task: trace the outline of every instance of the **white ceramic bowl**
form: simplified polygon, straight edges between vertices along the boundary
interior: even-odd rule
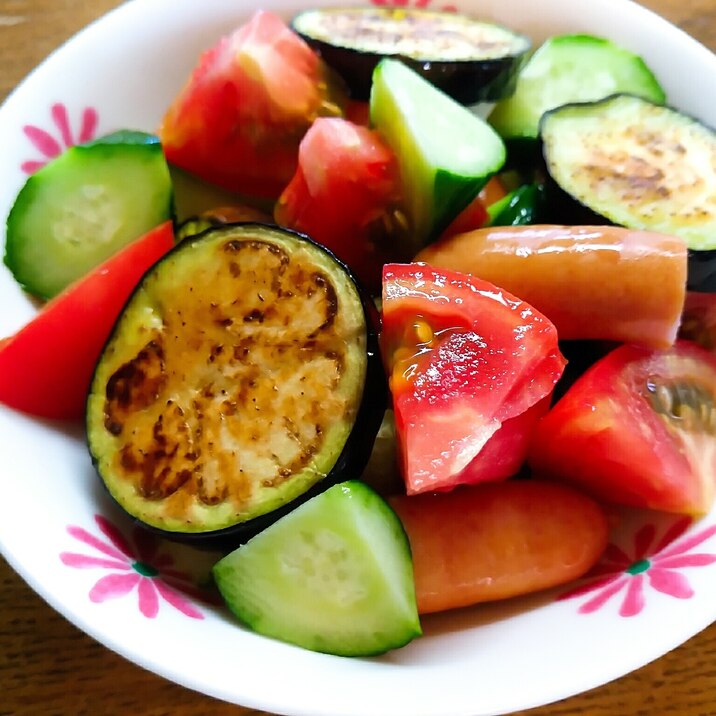
[[[631,513],[614,539],[623,555],[613,562],[609,586],[563,600],[561,590],[510,602],[439,615],[424,620],[425,637],[380,659],[345,659],[309,652],[252,634],[236,624],[224,610],[189,596],[175,597],[162,585],[199,582],[212,560],[209,556],[142,539],[108,501],[95,478],[80,430],[67,430],[0,409],[0,438],[3,488],[0,503],[0,549],[12,565],[55,608],[97,640],[144,667],[188,687],[225,700],[278,713],[311,716],[473,716],[499,714],[554,701],[612,680],[662,655],[714,621],[716,609],[716,512],[694,523],[663,515]],[[4,217],[33,163],[52,153],[52,137],[62,144],[74,139],[126,127],[153,129],[203,50],[236,26],[259,4],[289,16],[307,4],[298,0],[215,0],[199,4],[194,0],[132,0],[85,30],[43,63],[8,99],[0,111],[3,160],[0,170],[0,212]],[[716,126],[716,93],[699,91],[699,87],[716,86],[716,57],[673,26],[628,0],[455,0],[458,9],[494,19],[529,34],[536,42],[553,33],[578,30],[610,37],[644,56],[664,85],[672,104]],[[0,274],[0,336],[9,334],[32,316],[34,309],[4,269]]]

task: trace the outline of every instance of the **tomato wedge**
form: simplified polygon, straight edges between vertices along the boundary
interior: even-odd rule
[[[224,188],[250,195],[276,198],[295,172],[299,142],[314,119],[320,115],[341,114],[342,92],[330,81],[325,65],[304,41],[290,29],[282,19],[271,12],[256,11],[248,22],[203,54],[190,79],[164,116],[159,132],[168,161]]]
[[[274,213],[277,223],[306,234],[330,249],[353,270],[360,280],[371,290],[379,290],[382,266],[390,257],[395,241],[391,240],[391,221],[400,198],[400,185],[397,161],[394,154],[375,131],[340,118],[318,118],[300,144],[298,169],[276,204]]]
[[[492,284],[464,274],[435,269],[424,264],[387,264],[383,271],[383,329],[381,337],[384,358],[389,375],[403,474],[409,494],[451,487],[457,484],[459,474],[478,454],[504,421],[516,417],[551,393],[564,368],[553,324],[530,306]]]
[[[117,317],[129,296],[146,270],[174,245],[173,222],[166,222],[118,252],[83,278],[72,284],[44,306],[35,317],[15,334],[0,343],[0,402],[14,409],[39,417],[62,420],[78,420],[83,418],[87,393],[95,365]]]
[[[631,345],[620,346],[598,361],[575,382],[536,427],[529,455],[529,463],[536,474],[567,480],[580,485],[595,495],[613,503],[687,514],[703,514],[711,508],[716,490],[716,356],[692,342],[680,340],[671,348],[659,351]]]

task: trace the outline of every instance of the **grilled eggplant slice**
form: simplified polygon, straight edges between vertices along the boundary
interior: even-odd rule
[[[606,222],[681,237],[689,248],[688,287],[693,290],[716,290],[716,133],[696,120],[668,107],[630,95],[614,95],[598,102],[568,105],[547,112],[541,123],[543,151],[548,171],[561,193],[555,195],[562,205],[559,211],[565,222],[584,223],[587,219],[583,209]],[[570,196],[572,208],[563,202],[564,194]]]
[[[252,535],[305,500],[341,480],[361,475],[385,410],[386,386],[378,352],[372,302],[366,301],[350,273],[333,255],[301,234],[262,224],[235,224],[209,230],[186,239],[148,272],[129,300],[97,365],[87,404],[87,431],[90,451],[101,479],[120,506],[138,521],[169,536],[213,546],[234,544]]]
[[[345,81],[354,99],[367,100],[370,94],[372,73],[381,59],[388,56],[399,59],[460,103],[468,105],[501,99],[510,95],[514,89],[516,76],[531,45],[529,38],[498,25],[480,21],[464,15],[413,8],[324,8],[305,11],[293,18],[292,26]]]

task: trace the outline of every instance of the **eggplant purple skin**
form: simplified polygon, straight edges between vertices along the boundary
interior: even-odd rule
[[[530,169],[539,173],[543,176],[546,202],[546,207],[544,219],[545,223],[577,225],[617,225],[581,202],[562,187],[550,174],[540,126],[540,134],[536,140],[526,140],[518,146],[521,163],[517,162],[523,171],[527,163]],[[695,250],[688,248],[687,253],[687,291],[707,293],[716,293],[716,244],[714,249]],[[614,95],[598,100],[607,103]]]
[[[417,60],[407,56],[396,54],[390,56],[402,62],[461,104],[468,105],[499,100],[510,96],[515,90],[517,76],[527,57],[528,47],[521,53],[497,59],[452,61]],[[298,32],[302,39],[318,53],[326,64],[342,78],[347,86],[352,99],[359,101],[368,101],[370,97],[373,71],[384,55],[334,45]]]
[[[687,290],[708,293],[716,293],[716,249],[697,251],[689,249],[687,261]]]
[[[228,552],[243,544],[300,505],[334,485],[347,480],[360,478],[369,460],[388,402],[389,390],[379,345],[380,316],[368,291],[364,288],[348,266],[327,248],[304,234],[272,224],[265,224],[273,229],[278,228],[316,246],[331,256],[348,275],[356,287],[362,304],[366,327],[366,346],[367,360],[365,380],[360,404],[352,429],[336,462],[328,475],[290,502],[270,512],[222,529],[203,532],[182,533],[163,529],[148,524],[127,512],[115,499],[97,470],[98,479],[114,504],[137,526],[166,540],[212,551]],[[221,226],[263,226],[255,222],[238,222]],[[90,450],[91,463],[96,466],[96,459]],[[181,250],[183,244],[177,244],[172,251]],[[201,234],[213,231],[215,227],[211,227]]]

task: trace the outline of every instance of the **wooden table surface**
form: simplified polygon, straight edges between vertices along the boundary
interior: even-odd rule
[[[89,638],[48,607],[0,557],[0,715],[13,714],[72,716],[133,713],[139,716],[201,716],[250,716],[260,712],[218,702],[169,682],[130,663]],[[651,664],[606,686],[546,707],[520,712],[520,716],[712,716],[716,713],[716,623],[685,644]],[[111,0],[0,0],[0,100],[42,59],[77,30],[119,2]],[[642,0],[645,4],[675,23],[716,51],[716,0]]]

